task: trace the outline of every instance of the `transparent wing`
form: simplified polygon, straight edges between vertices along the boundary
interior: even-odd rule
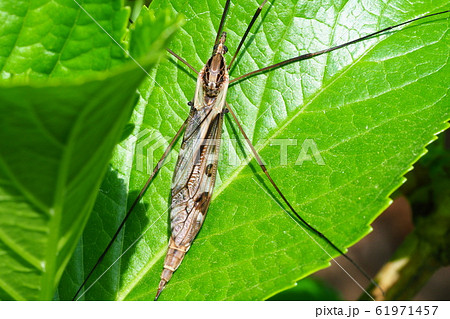
[[[206,113],[203,121],[193,130],[189,136],[185,135],[173,179],[171,213],[171,222],[172,236],[177,246],[189,246],[192,241],[200,229],[209,206],[210,201],[215,182],[218,160],[223,119],[223,114],[218,112],[213,108]],[[198,118],[197,114],[193,114],[192,119]],[[192,113],[198,112],[194,107]]]

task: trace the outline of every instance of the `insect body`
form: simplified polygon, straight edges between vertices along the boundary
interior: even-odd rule
[[[225,100],[229,82],[229,78],[224,56],[227,50],[224,44],[226,37],[224,32],[211,58],[199,73],[195,94],[185,132],[181,148],[173,177],[171,213],[171,234],[168,251],[164,264],[164,268],[156,297],[157,298],[182,261],[192,242],[199,231],[208,210],[216,178],[220,141],[222,130],[223,116],[225,108]]]

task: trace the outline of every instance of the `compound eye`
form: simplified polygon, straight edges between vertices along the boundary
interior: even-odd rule
[[[223,46],[224,50],[224,54],[226,54],[228,51],[227,45],[226,47],[225,45]]]
[[[214,44],[213,51],[215,52],[217,50],[218,44],[216,44],[215,46]]]

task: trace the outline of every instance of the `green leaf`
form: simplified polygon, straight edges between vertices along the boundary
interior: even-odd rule
[[[142,0],[125,0],[125,5],[130,7],[131,9],[131,11],[130,20],[134,22],[135,21],[136,21],[144,4],[146,1]]]
[[[48,300],[52,298],[64,270],[70,259],[90,214],[114,147],[122,135],[124,127],[131,114],[136,89],[146,74],[141,68],[147,69],[156,63],[167,44],[167,39],[175,30],[164,15],[157,20],[147,10],[140,24],[143,29],[152,27],[154,34],[148,37],[137,29],[129,35],[130,44],[141,42],[139,49],[130,46],[130,51],[143,53],[134,57],[142,62],[140,66],[130,60],[105,31],[126,47],[128,12],[121,7],[121,1],[91,1],[81,2],[92,18],[72,1],[41,1],[39,6],[33,3],[22,3],[21,7],[12,1],[1,2],[0,12],[8,18],[0,28],[3,54],[0,63],[3,76],[11,78],[0,83],[0,216],[0,299],[27,300]],[[103,26],[103,31],[93,19]]]
[[[311,278],[305,278],[297,283],[291,288],[281,292],[275,295],[268,299],[270,301],[281,301],[312,300],[310,301],[324,300],[337,301],[342,300],[339,296],[339,294],[324,282],[320,280]]]
[[[58,0],[54,1],[46,0],[35,2],[25,1],[5,0],[0,2],[0,15],[5,22],[0,26],[0,39],[2,44],[0,48],[0,60],[1,78],[46,78],[71,77],[90,74],[94,71],[101,71],[110,69],[123,63],[125,56],[124,51],[112,41],[111,37],[115,39],[122,47],[126,48],[125,38],[127,34],[126,26],[128,22],[129,10],[122,7],[122,0],[110,0],[106,1],[88,0],[78,2],[95,20],[90,17],[72,0]],[[96,22],[106,31],[102,33]]]
[[[414,228],[406,237],[390,258],[377,273],[376,278],[378,283],[387,287],[383,296],[379,295],[377,299],[390,300],[404,300],[417,299],[416,293],[424,291],[422,289],[431,277],[440,269],[450,264],[450,151],[445,146],[449,136],[448,132],[440,137],[438,141],[428,146],[428,153],[415,164],[415,169],[407,174],[407,182],[399,189],[407,198],[412,210]],[[366,296],[362,295],[359,300],[367,300]]]
[[[424,147],[434,139],[436,134],[448,127],[449,111],[448,14],[424,20],[329,54],[274,70],[237,83],[229,88],[228,100],[282,191],[305,219],[343,249],[353,244],[370,232],[370,224],[390,203],[389,195],[403,183],[403,175],[425,151]],[[293,285],[298,279],[327,266],[331,255],[337,254],[313,233],[306,234],[298,224],[283,211],[284,206],[254,160],[248,165],[235,165],[230,158],[249,153],[231,117],[227,116],[225,120],[219,175],[212,203],[204,225],[187,256],[161,296],[161,300],[262,300]],[[73,264],[67,274],[68,278],[82,278],[92,267],[111,237],[128,207],[141,189],[168,142],[187,116],[189,108],[186,104],[194,96],[195,76],[183,65],[173,59],[162,63],[140,89],[141,97],[133,117],[135,132],[116,149],[111,169],[103,183],[94,211]],[[231,71],[232,78],[300,54],[330,47],[424,14],[448,9],[446,1],[428,1],[417,3],[399,0],[393,2],[337,1],[330,2],[278,0],[267,4]],[[149,189],[107,257],[93,277],[98,280],[82,298],[91,299],[148,300],[154,297],[161,273],[169,235],[168,214],[171,178],[176,158],[174,151]],[[185,15],[188,21],[169,47],[199,70],[211,52],[224,1],[155,1],[150,5],[157,12],[165,7]],[[233,53],[258,5],[257,1],[233,1],[225,27],[228,48]],[[81,279],[60,289],[76,291]],[[288,143],[285,161],[279,143]]]

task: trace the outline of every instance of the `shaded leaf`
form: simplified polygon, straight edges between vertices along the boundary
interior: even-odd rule
[[[58,283],[79,239],[91,211],[113,150],[132,111],[132,100],[139,84],[146,75],[135,63],[126,64],[129,59],[119,47],[112,45],[110,37],[72,1],[41,1],[39,5],[22,1],[23,6],[7,1],[1,3],[0,11],[8,17],[0,28],[3,52],[10,51],[0,62],[3,77],[11,78],[0,83],[0,235],[0,299],[31,300],[47,300],[52,298]],[[126,25],[129,13],[121,7],[121,1],[86,1],[85,8],[102,23],[106,20],[105,28],[124,46],[128,45],[120,40],[127,36]],[[141,63],[147,69],[157,61],[174,27],[164,23],[164,18],[157,21],[149,15],[144,23],[153,25],[153,31],[161,37],[152,37],[153,43],[141,44]],[[149,40],[134,32],[144,42]],[[50,48],[56,52],[50,54]]]

